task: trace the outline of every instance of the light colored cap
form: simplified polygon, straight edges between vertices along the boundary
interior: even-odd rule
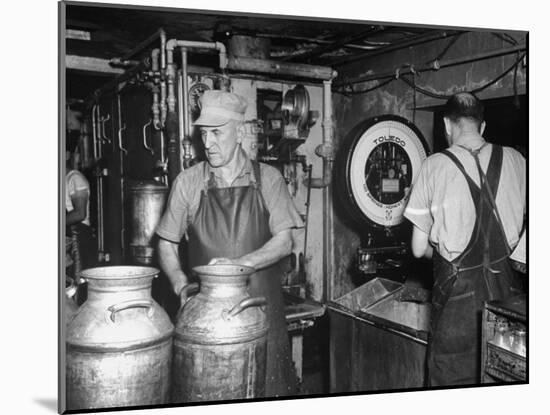
[[[247,105],[246,99],[236,94],[218,90],[206,90],[203,94],[200,100],[201,104],[201,110],[200,117],[195,121],[194,125],[205,126],[220,126],[225,124],[231,120],[244,121],[244,115]]]

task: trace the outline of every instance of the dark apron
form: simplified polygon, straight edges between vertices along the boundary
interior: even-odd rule
[[[190,267],[208,264],[211,259],[216,257],[237,258],[260,248],[272,237],[269,227],[269,214],[261,194],[261,184],[259,163],[252,161],[255,180],[248,186],[221,188],[216,187],[213,172],[201,196],[201,201],[197,212],[188,229],[188,258]],[[267,300],[266,314],[269,326],[267,345],[266,384],[266,396],[285,396],[295,392],[295,383],[293,375],[289,341],[285,317],[281,282],[282,272],[278,263],[258,271],[251,277],[248,291],[251,296],[265,296]]]
[[[469,243],[463,252],[450,263],[434,250],[434,286],[432,294],[432,310],[427,358],[428,386],[459,385],[476,384],[480,382],[481,359],[481,317],[484,301],[505,299],[520,292],[520,283],[508,260],[510,251],[495,202],[501,172],[503,153],[502,147],[493,145],[492,152],[486,175],[481,168],[478,156],[480,149],[474,152],[469,150],[475,160],[480,177],[480,187],[469,177],[460,161],[448,150],[442,152],[453,161],[466,178],[475,207],[476,217],[474,228]]]
[[[77,293],[75,299],[78,305],[80,305],[87,300],[87,284],[80,284],[80,275],[81,271],[94,266],[97,258],[97,251],[93,231],[91,227],[82,223],[78,223],[70,226],[66,233],[70,238],[71,242],[70,251],[72,262],[71,268],[68,273],[78,287]]]

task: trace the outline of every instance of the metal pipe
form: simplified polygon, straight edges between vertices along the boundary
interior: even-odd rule
[[[168,49],[166,52],[167,58],[166,72],[167,96],[167,100],[168,112],[175,112],[175,106],[176,102],[175,93],[175,87],[176,67],[174,63],[173,56],[173,50]]]
[[[386,29],[382,26],[378,26],[376,27],[372,27],[365,31],[340,38],[340,39],[326,45],[319,46],[315,48],[305,52],[292,55],[281,59],[281,61],[291,61],[298,58],[302,60],[307,59],[309,60],[313,57],[318,56],[342,47],[351,42],[364,39],[366,37],[371,36],[377,33],[384,31]]]
[[[332,287],[333,275],[334,253],[333,211],[332,186],[328,186],[323,189],[323,244],[325,251],[323,258],[323,302],[332,301]]]
[[[112,58],[109,62],[110,66],[116,67],[129,68],[137,65],[141,62],[137,60],[124,60],[120,58]]]
[[[313,39],[309,37],[299,36],[295,36],[284,34],[261,34],[259,33],[254,36],[266,38],[285,39],[304,41],[308,43],[323,44],[327,45],[333,42],[329,40],[319,39]],[[344,45],[345,48],[365,50],[371,50],[374,48],[379,48],[389,44],[389,42],[369,41],[364,41],[365,45],[363,44],[360,45],[356,44],[348,44],[350,43]]]
[[[312,178],[308,185],[314,188],[325,188],[331,183],[332,164],[334,157],[332,117],[332,96],[331,89],[332,81],[323,81],[323,119],[322,123],[323,143],[316,148],[315,152],[318,156],[323,158],[323,178]]]
[[[366,59],[383,54],[391,52],[412,46],[454,36],[465,33],[464,31],[439,31],[435,33],[423,34],[408,39],[402,42],[398,42],[376,50],[374,51],[341,59],[333,62],[333,66],[339,66],[362,59]]]
[[[173,51],[177,47],[189,49],[214,49],[218,51],[219,55],[219,65],[220,69],[224,70],[228,65],[226,49],[224,44],[220,42],[211,42],[189,41],[184,40],[170,39],[166,44],[166,51]]]
[[[104,239],[103,203],[103,182],[102,171],[96,171],[97,175],[96,179],[97,187],[96,191],[97,197],[97,218],[98,236],[97,240],[98,254],[98,260],[103,261]],[[93,105],[92,116],[93,121],[98,123],[97,130],[94,123],[93,133],[95,142],[94,149],[95,154],[94,155],[96,162],[99,161],[102,155],[101,150],[101,140],[98,140],[100,111],[99,104]]]
[[[184,126],[184,139],[189,139],[191,130],[190,128],[189,111],[189,96],[188,92],[189,88],[188,81],[188,69],[187,50],[185,47],[181,47],[182,66],[183,104]]]
[[[162,72],[165,69],[166,65],[166,45],[167,43],[166,38],[166,34],[163,29],[162,31],[161,29],[160,36],[161,43],[160,50],[161,64],[160,68]]]
[[[524,51],[527,49],[526,45],[519,45],[511,47],[480,53],[466,57],[445,60],[436,62],[436,61],[429,65],[424,65],[415,69],[407,68],[399,72],[397,76],[395,71],[365,76],[362,76],[344,79],[335,83],[335,87],[370,81],[379,80],[413,73],[413,70],[417,73],[437,70],[441,68],[455,66],[478,61],[497,57]]]
[[[125,233],[125,224],[124,211],[125,213],[124,204],[125,206],[124,199],[125,198],[124,191],[124,155],[123,151],[119,151],[120,179],[120,183],[121,217],[121,229],[120,233],[121,237],[121,255],[123,262],[125,257],[125,243],[124,239]],[[121,134],[122,130],[126,128],[126,126],[123,127],[122,120],[121,105],[120,92],[117,95],[118,112],[119,134],[119,146],[120,150],[123,150],[121,143]]]
[[[178,81],[177,85],[178,97],[178,117],[179,135],[179,139],[181,143],[184,138],[185,134],[184,127],[184,121],[183,98],[183,92],[182,71],[178,71]]]
[[[238,71],[255,72],[304,78],[323,80],[330,80],[334,78],[335,71],[329,67],[313,65],[293,63],[243,57],[230,57],[227,68],[233,71]]]
[[[165,154],[165,148],[164,135],[162,129],[160,132],[160,162],[163,174],[162,175],[162,182],[167,185],[168,185],[168,179],[166,171],[167,171],[167,166]]]
[[[151,108],[153,116],[153,127],[158,131],[161,127],[160,116],[159,87],[159,79],[160,75],[159,68],[159,63],[160,49],[156,48],[151,51],[151,69],[153,78],[153,82],[151,88],[153,99],[152,107]]]
[[[167,52],[166,48],[167,44],[166,39],[166,35],[163,31],[160,35],[161,40],[160,55],[160,112],[160,121],[161,127],[164,127],[165,122],[167,113],[166,98],[166,56]]]
[[[184,87],[183,76],[182,71],[180,71],[178,81],[178,112],[179,130],[180,134],[179,135],[180,143],[182,143],[183,152],[182,159],[182,164],[185,169],[189,167],[191,158],[191,143],[189,139],[189,135],[187,133],[187,125],[188,119],[184,116],[186,107],[185,100]]]
[[[181,78],[183,105],[182,109],[184,125],[183,138],[183,147],[184,151],[183,158],[183,165],[187,168],[189,168],[192,157],[191,151],[190,130],[189,107],[188,92],[189,88],[188,83],[188,60],[187,49],[181,46],[182,70]]]
[[[146,150],[150,151],[153,156],[154,154],[154,149],[150,146],[147,143],[147,137],[146,130],[149,125],[151,125],[152,121],[151,118],[146,124],[144,124],[142,129],[143,131],[143,145]]]
[[[166,89],[166,80],[164,76],[163,75],[160,81],[160,124],[163,128],[166,120],[167,113],[166,94],[167,96]],[[164,72],[166,71],[161,71]]]
[[[94,104],[91,111],[92,115],[92,131],[93,151],[93,156],[95,163],[98,159],[97,154],[97,140],[96,133],[97,135],[96,126],[96,121],[95,112],[97,105],[98,104]]]
[[[332,91],[331,93],[332,80],[325,80],[323,83],[323,119],[322,123],[323,139],[323,143],[315,149],[317,155],[323,158],[323,178],[309,178],[305,182],[310,188],[323,188],[323,247],[324,251],[323,260],[323,301],[328,301],[332,299],[333,259],[334,254],[333,231],[333,214],[332,191],[331,181],[332,179],[332,165],[334,157],[332,118]],[[333,76],[338,76],[335,72]]]
[[[105,129],[105,122],[109,121],[110,119],[110,114],[106,114],[108,115],[105,117],[100,117],[101,126],[102,134],[100,131],[100,137],[104,142],[111,143],[111,140],[106,136]]]
[[[153,72],[155,74],[159,72],[159,63],[160,49],[156,48],[151,51],[151,69]]]

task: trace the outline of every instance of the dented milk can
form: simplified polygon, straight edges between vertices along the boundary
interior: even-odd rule
[[[248,279],[255,272],[253,268],[236,265],[208,265],[192,268],[200,279],[200,292],[188,300],[183,306],[178,317],[174,339],[174,359],[172,389],[173,402],[211,401],[260,397],[265,394],[266,344],[268,327],[264,309],[267,300],[263,297],[250,297],[247,292]],[[186,288],[189,292],[195,284],[190,284]]]
[[[67,406],[68,410],[81,409],[163,404],[168,401],[169,395],[173,326],[167,314],[151,297],[151,283],[160,271],[152,267],[132,266],[111,266],[84,270],[80,275],[88,284],[88,297],[68,325],[66,342],[67,350],[66,368]]]

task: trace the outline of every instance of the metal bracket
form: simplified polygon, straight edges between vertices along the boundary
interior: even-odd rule
[[[146,123],[143,127],[143,144],[145,148],[146,149],[150,151],[153,156],[154,154],[154,149],[151,147],[147,145],[147,139],[146,130],[149,125],[151,125],[152,121],[152,119],[150,119],[148,123]]]
[[[118,141],[119,149],[126,154],[129,152],[122,146],[122,131],[126,129],[126,125],[124,124],[122,124],[118,131]]]
[[[105,122],[109,120],[110,120],[110,114],[106,114],[108,115],[105,117],[100,117],[101,126],[102,132],[100,135],[100,137],[104,142],[111,143],[111,140],[106,136],[105,129]]]

